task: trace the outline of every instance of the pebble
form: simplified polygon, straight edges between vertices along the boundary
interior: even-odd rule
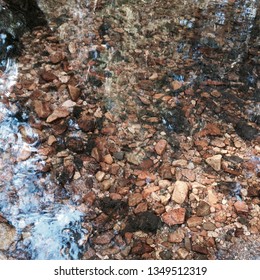
[[[167,146],[167,141],[163,139],[160,140],[160,141],[156,143],[155,148],[155,150],[158,155],[162,155],[165,151]]]
[[[177,253],[182,260],[183,258],[183,260],[187,258],[189,254],[189,252],[184,248],[179,248],[177,251]]]
[[[33,102],[33,106],[36,113],[39,118],[46,119],[52,112],[50,102],[43,101],[39,100],[34,100]]]
[[[102,182],[106,174],[105,172],[99,171],[98,171],[95,176],[98,182]]]
[[[128,201],[128,205],[131,207],[135,206],[141,202],[143,198],[142,194],[138,193],[137,193],[130,195]]]
[[[46,121],[47,123],[51,123],[61,118],[66,118],[70,113],[67,108],[64,108],[63,107],[55,109],[53,113],[48,117]]]
[[[195,216],[190,217],[187,221],[187,224],[189,228],[194,228],[201,225],[203,221],[203,218],[201,217]]]
[[[162,220],[168,225],[170,226],[179,224],[183,224],[185,220],[185,216],[186,210],[185,208],[178,208],[176,209],[171,209],[163,214],[162,216]]]
[[[81,93],[80,89],[74,86],[70,85],[68,85],[68,88],[70,96],[72,101],[77,101],[81,94]]]
[[[8,224],[6,223],[2,223],[1,221],[0,226],[0,250],[8,250],[8,249],[12,243],[16,240],[16,232],[15,228]]]
[[[185,200],[188,194],[189,187],[187,183],[183,181],[176,181],[174,185],[174,190],[172,196],[172,200],[176,202],[177,203],[182,204]]]
[[[249,211],[249,209],[247,205],[244,201],[236,201],[234,204],[235,209],[238,214],[243,213],[248,213]]]
[[[215,155],[211,157],[208,157],[206,160],[207,164],[208,164],[216,171],[220,171],[221,169],[221,163],[222,155]]]
[[[210,209],[210,205],[204,201],[200,201],[199,204],[196,209],[196,215],[200,217],[206,216],[210,214],[211,213]]]
[[[182,229],[177,229],[177,230],[171,233],[169,233],[168,238],[168,242],[175,243],[181,243],[183,240],[185,236],[185,235]]]

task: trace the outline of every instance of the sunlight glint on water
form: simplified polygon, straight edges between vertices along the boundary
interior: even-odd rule
[[[4,104],[0,103],[0,151],[1,155],[0,160],[0,214],[3,216],[15,227],[18,234],[23,236],[22,241],[19,241],[18,246],[23,248],[23,256],[32,259],[78,259],[80,252],[79,244],[81,244],[85,233],[81,228],[81,224],[82,214],[75,210],[73,206],[66,206],[55,201],[54,195],[46,190],[45,186],[52,184],[48,174],[43,177],[39,170],[39,165],[45,165],[41,157],[37,152],[38,136],[29,125],[26,121],[20,122],[15,116],[18,109],[14,104],[7,108]],[[8,97],[10,94],[10,88],[15,84],[18,74],[17,64],[10,60],[7,65],[7,69],[0,78],[0,91],[2,96]],[[20,130],[21,126],[26,134],[32,140],[29,144],[24,140]],[[27,159],[23,159],[21,156],[24,152],[30,155]]]

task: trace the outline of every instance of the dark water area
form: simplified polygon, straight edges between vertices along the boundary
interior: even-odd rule
[[[7,235],[6,242],[0,242],[0,259],[55,259],[146,258],[163,258],[160,250],[150,257],[152,250],[148,244],[157,232],[161,243],[166,234],[180,231],[183,223],[183,236],[167,251],[168,258],[215,259],[259,259],[259,240],[240,241],[236,239],[232,248],[231,238],[241,238],[241,227],[246,235],[259,235],[259,182],[260,158],[259,153],[260,95],[260,4],[258,0],[230,1],[167,1],[145,0],[137,2],[130,0],[104,1],[100,0],[80,1],[38,1],[39,8],[36,1],[0,1],[0,236]],[[207,194],[211,188],[220,193],[218,203],[210,204],[212,217],[203,228],[208,234],[202,247],[188,245],[193,227],[186,227],[185,222],[196,214],[194,205],[202,199],[213,199]],[[173,226],[164,218],[170,208],[177,205],[172,200],[173,184],[181,180],[189,183],[189,191],[192,195],[179,205],[187,210],[185,221]],[[226,200],[234,204],[234,199],[240,202],[253,200],[250,214],[237,212],[223,221],[214,221],[216,210],[231,211]],[[205,160],[216,153],[221,154],[228,163],[224,174],[214,174],[202,181],[202,172],[213,172],[203,165]],[[161,136],[168,142],[169,153],[163,157],[166,149],[154,148]],[[144,187],[154,187],[152,198],[142,192]],[[207,130],[207,123],[222,124],[222,131],[215,127]],[[197,180],[187,173],[198,165]],[[187,255],[178,253],[178,243],[186,249]],[[184,160],[188,164],[176,165],[172,165],[173,160]],[[135,236],[131,243],[124,234],[131,232]],[[219,136],[213,149],[206,146]],[[143,231],[146,235],[138,240],[138,231]],[[143,169],[150,175],[142,178]],[[204,180],[207,187],[200,189]],[[244,161],[250,164],[241,167]],[[251,186],[255,186],[256,192],[252,191]],[[187,171],[181,175],[181,168]],[[222,166],[213,170],[221,171]]]

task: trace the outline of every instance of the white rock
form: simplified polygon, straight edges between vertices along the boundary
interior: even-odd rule
[[[188,190],[189,188],[187,183],[183,181],[176,181],[172,197],[173,198],[171,199],[180,204],[184,202],[188,194]]]

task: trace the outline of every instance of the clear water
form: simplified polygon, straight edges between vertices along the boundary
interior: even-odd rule
[[[53,191],[56,187],[49,174],[41,173],[41,167],[46,164],[38,152],[39,144],[39,137],[26,121],[28,116],[24,115],[21,120],[17,115],[19,105],[12,101],[8,106],[0,100],[0,213],[16,228],[18,235],[15,247],[10,249],[9,255],[19,258],[42,259],[79,259],[84,248],[85,237],[88,232],[80,226],[84,216],[71,201],[64,202],[55,196]],[[184,30],[189,31],[195,30],[201,36],[194,45],[188,40],[182,39],[182,34],[176,34],[172,46],[176,60],[183,61],[193,59],[199,63],[205,60],[201,47],[214,47],[214,44],[220,44],[225,54],[225,48],[232,46],[233,56],[226,55],[225,60],[230,62],[230,69],[223,69],[221,62],[217,68],[218,78],[225,78],[228,72],[242,62],[250,40],[253,23],[259,3],[257,0],[235,1],[235,9],[241,11],[233,16],[229,14],[228,1],[191,1],[176,2],[176,10],[171,11],[171,19]],[[85,45],[84,40],[94,37],[92,24],[98,2],[97,0],[83,1],[78,0],[70,1],[40,1],[40,5],[46,11],[50,21],[56,16],[52,14],[54,10],[70,19],[70,24],[65,23],[53,29],[59,34],[61,41],[65,42],[73,33],[77,34],[76,42],[78,50],[74,59],[76,65],[83,63],[89,51],[94,51],[94,58],[97,58],[96,45]],[[116,116],[125,113],[126,101],[128,97],[128,88],[123,92],[119,92],[117,83],[120,77],[107,77],[104,87],[104,101],[107,108]],[[133,34],[131,41],[127,42],[127,52],[138,48],[138,15],[128,7],[116,0],[112,1],[108,11],[119,12],[117,7],[121,6],[126,18],[126,31]],[[19,69],[14,60],[8,60],[6,72],[0,76],[0,99],[9,98],[11,88],[16,82]],[[197,68],[187,71],[180,71],[172,73],[173,80],[192,83],[198,78],[205,79],[211,78],[212,73]],[[231,18],[233,22],[244,23],[236,27],[234,23],[229,33],[222,37],[224,27]],[[110,48],[103,59],[108,69],[111,62],[111,58],[116,49]],[[201,24],[198,28],[193,12],[196,9],[201,9],[202,15],[211,15],[207,17],[200,17]],[[248,110],[248,114],[259,114],[259,105],[251,104]],[[94,69],[87,68],[83,73],[79,72],[83,83],[87,79],[89,71]],[[249,83],[254,83],[255,76],[248,72]],[[150,21],[150,27],[143,27],[149,30],[159,23]],[[165,120],[161,119],[170,130],[175,129]],[[131,110],[142,110],[137,106],[133,107],[130,101]],[[146,58],[142,66],[145,70],[148,66]],[[233,40],[239,32],[240,41]],[[148,0],[139,2],[143,4],[154,2]],[[240,193],[240,187],[238,183],[236,192]],[[92,2],[91,9],[85,7]],[[20,159],[25,155],[29,156],[25,159]],[[180,64],[178,70],[184,68]],[[84,32],[88,26],[88,32]],[[165,23],[167,19],[160,22]]]
[[[0,102],[0,151],[1,155],[0,162],[0,213],[16,228],[17,234],[16,254],[22,249],[22,253],[16,258],[39,259],[79,259],[81,249],[86,231],[81,228],[81,223],[83,214],[78,211],[70,204],[65,205],[56,200],[54,194],[49,190],[56,188],[51,181],[48,173],[43,176],[40,170],[46,164],[37,151],[39,144],[39,138],[27,122],[17,118],[17,106],[14,104],[9,108]],[[17,77],[17,66],[14,61],[10,61],[6,70],[0,80],[1,90],[4,96],[8,96],[10,87],[14,84]],[[26,119],[25,114],[20,117]],[[8,252],[12,255],[12,251]]]

